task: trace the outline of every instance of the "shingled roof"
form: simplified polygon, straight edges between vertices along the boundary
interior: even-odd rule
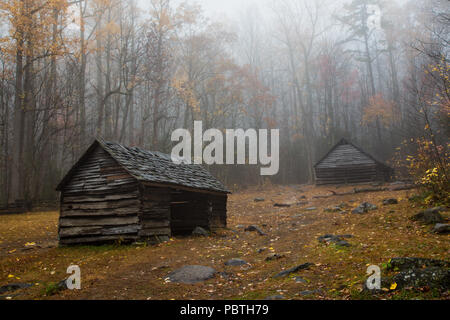
[[[91,146],[85,154],[69,172],[57,187],[57,190],[61,190],[70,179],[73,173],[81,162],[99,145],[113,158],[132,176],[137,180],[141,182],[157,183],[172,186],[180,186],[189,188],[222,193],[230,193],[222,183],[212,176],[210,172],[200,165],[188,164],[175,164],[172,160],[171,156],[163,153],[144,150],[136,147],[128,147],[115,143],[97,139]]]

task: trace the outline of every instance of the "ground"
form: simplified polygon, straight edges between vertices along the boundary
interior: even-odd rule
[[[383,266],[393,257],[419,257],[448,260],[450,236],[430,233],[431,228],[408,219],[421,208],[408,200],[416,190],[362,193],[318,199],[313,196],[349,191],[353,187],[269,186],[235,193],[230,196],[228,206],[228,229],[222,230],[208,238],[174,238],[169,242],[154,247],[143,244],[65,247],[57,247],[58,212],[47,212],[0,216],[0,286],[12,283],[32,283],[33,287],[4,294],[3,299],[176,299],[264,299],[269,296],[280,295],[287,299],[403,299],[408,298],[449,299],[448,293],[438,293],[433,290],[411,291],[387,291],[374,297],[361,291],[369,264]],[[201,284],[189,285],[166,282],[166,277],[171,271],[186,265],[200,265],[213,267],[222,274]],[[66,268],[75,264],[81,267],[82,291],[57,291],[55,284],[66,278]],[[321,244],[316,238],[325,234],[354,235],[348,240],[350,247]],[[308,262],[314,264],[309,268],[283,278],[272,278],[278,272]],[[362,215],[350,214],[351,209],[366,201],[376,204],[378,209]],[[248,262],[249,266],[232,267],[223,265],[230,258],[241,258]],[[350,206],[346,214],[323,211],[344,202]],[[266,235],[243,231],[247,225],[258,225]],[[397,198],[400,203],[383,207],[382,199]],[[272,253],[280,254],[280,259],[266,261],[266,257]],[[281,208],[273,207],[277,203],[290,203],[291,207]],[[264,202],[255,202],[254,198],[265,198]],[[295,277],[300,277],[307,282],[296,282]],[[304,210],[316,206],[314,211]],[[302,200],[309,203],[299,204]]]

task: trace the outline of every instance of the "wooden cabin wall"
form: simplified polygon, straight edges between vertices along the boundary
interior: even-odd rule
[[[347,167],[325,168],[316,168],[316,185],[339,184],[348,184],[370,182],[377,180],[377,169],[375,165],[359,165],[361,166]]]
[[[141,204],[140,219],[141,229],[139,233],[139,238],[142,240],[152,240],[171,236],[170,217],[171,190],[167,188],[141,186],[140,190],[141,194]]]
[[[128,174],[111,156],[100,147],[97,147],[85,161],[78,167],[69,183],[62,189],[60,202],[59,237],[61,245],[92,243],[121,240],[136,240],[140,229],[138,214],[140,210],[141,203],[139,197],[138,185],[135,179]]]

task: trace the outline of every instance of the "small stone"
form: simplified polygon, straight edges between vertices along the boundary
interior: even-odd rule
[[[268,248],[263,247],[265,248],[261,248],[256,251],[260,254],[268,250],[266,249]]]
[[[283,203],[276,203],[275,202],[274,207],[287,208],[291,207],[291,204]]]
[[[398,200],[394,198],[391,198],[383,200],[383,205],[393,205],[398,204]]]
[[[265,298],[265,300],[281,300],[285,299],[284,296],[280,295],[273,295],[275,296],[270,296]]]
[[[295,277],[294,279],[296,283],[306,283],[308,282],[304,279],[300,277]]]
[[[352,245],[345,240],[343,239],[347,238],[351,238],[353,236],[351,235],[332,235],[328,234],[318,238],[318,240],[319,242],[328,244],[332,243],[338,246],[348,247]]]
[[[234,259],[231,259],[225,262],[225,265],[228,266],[241,266],[249,264],[245,261],[241,259],[236,258],[232,258]]]
[[[324,209],[324,212],[332,212],[330,213],[342,212],[342,209],[339,207],[330,207],[332,208],[328,208]]]
[[[321,293],[321,291],[319,290],[312,290],[314,291],[308,290],[304,290],[306,291],[301,291],[299,294],[303,296],[307,296]]]
[[[278,260],[283,258],[285,256],[276,253],[272,253],[268,255],[265,260],[268,261]]]
[[[259,235],[264,236],[265,234],[260,228],[254,225],[252,225],[248,226],[245,230],[247,232],[257,232]]]
[[[193,236],[197,236],[208,237],[209,236],[209,232],[204,229],[205,228],[199,227],[197,227],[193,230],[192,234]]]
[[[360,204],[360,206],[359,206],[352,211],[353,214],[364,214],[368,212],[373,210],[377,210],[378,208],[377,206],[367,202],[363,202],[365,203]]]
[[[263,202],[266,200],[263,198],[256,198],[255,197],[254,202]]]
[[[439,234],[446,234],[450,233],[450,224],[443,224],[439,223],[435,225],[433,229],[433,232]]]
[[[276,278],[278,278],[287,276],[293,273],[295,273],[301,270],[308,269],[314,264],[311,263],[306,263],[301,265],[282,271],[273,277]]]
[[[306,211],[315,211],[318,209],[315,207],[312,207],[304,209]]]

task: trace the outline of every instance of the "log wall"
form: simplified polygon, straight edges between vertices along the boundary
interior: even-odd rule
[[[127,241],[137,239],[140,226],[138,214],[141,206],[137,181],[132,177],[111,157],[101,147],[97,147],[91,154],[74,172],[69,182],[61,191],[59,229],[59,239],[61,245],[96,243],[121,240]]]

